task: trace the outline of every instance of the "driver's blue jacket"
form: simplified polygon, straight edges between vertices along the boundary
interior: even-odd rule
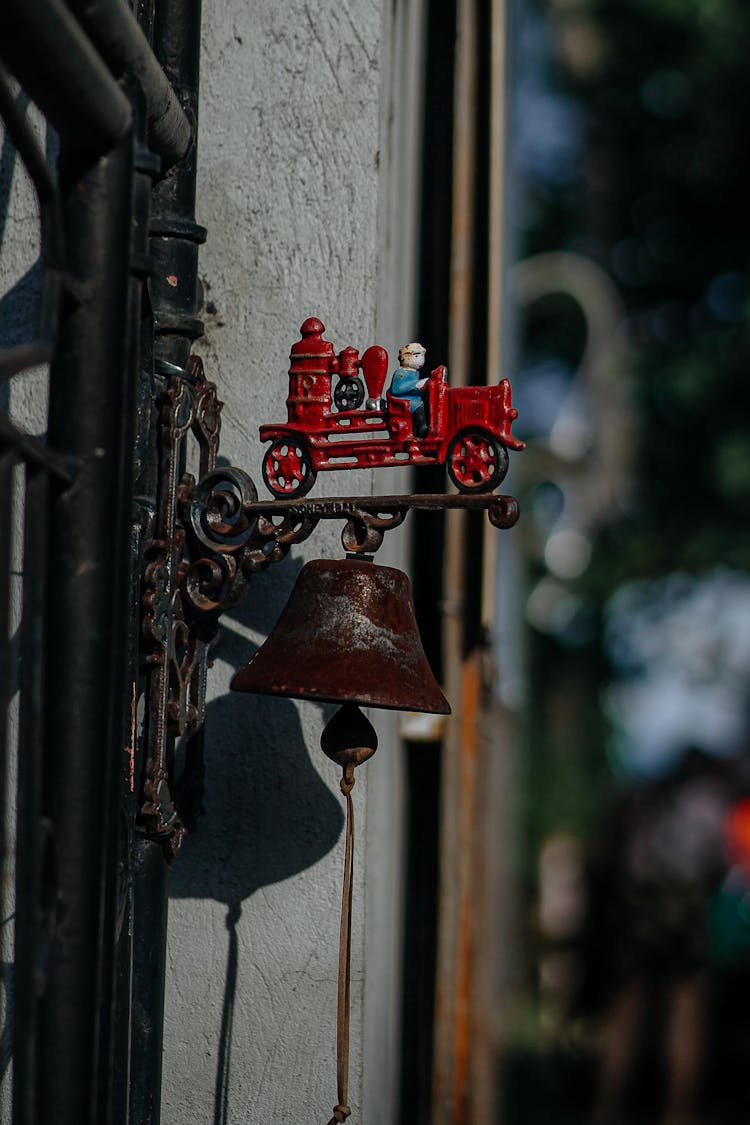
[[[412,413],[423,403],[422,395],[416,384],[424,377],[419,370],[399,366],[393,374],[389,389],[390,393],[396,397],[408,400]]]

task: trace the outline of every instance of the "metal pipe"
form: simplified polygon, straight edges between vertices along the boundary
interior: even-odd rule
[[[0,56],[33,100],[37,103],[56,130],[64,147],[91,152],[105,152],[123,138],[130,126],[131,112],[127,98],[70,11],[61,0],[4,0],[0,7]]]
[[[68,0],[69,6],[73,9],[90,39],[117,76],[128,70],[138,82],[145,97],[148,125],[148,143],[150,148],[162,158],[162,173],[186,155],[192,140],[191,125],[168,79],[156,59],[149,43],[131,10],[123,0]]]
[[[203,325],[197,314],[202,303],[198,277],[198,253],[207,231],[195,222],[196,176],[196,149],[194,145],[169,177],[156,184],[153,200],[151,228],[151,251],[154,262],[151,291],[155,323],[155,358],[184,367],[193,340],[203,335]],[[197,128],[198,112],[201,0],[158,0],[155,9],[153,40],[154,52]]]
[[[127,505],[122,498],[129,496],[132,450],[122,412],[132,409],[126,346],[132,225],[133,145],[129,135],[115,150],[94,162],[64,147],[60,156],[60,179],[70,271],[82,299],[63,318],[51,372],[48,441],[59,453],[79,458],[80,468],[72,485],[56,494],[50,506],[49,578],[50,632],[45,654],[46,692],[44,815],[53,823],[58,873],[58,909],[51,956],[54,967],[42,1003],[40,1026],[41,1074],[39,1125],[107,1125],[101,1085],[110,1083],[109,1054],[112,984],[109,977],[115,936],[114,895],[117,871],[109,841],[120,817],[119,769],[123,745],[113,735],[113,716],[119,716],[124,690],[120,677],[129,611],[127,569],[121,564],[128,551]]]

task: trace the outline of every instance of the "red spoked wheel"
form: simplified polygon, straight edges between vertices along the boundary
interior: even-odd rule
[[[509,461],[507,449],[486,432],[478,429],[468,429],[455,436],[448,447],[446,465],[449,477],[458,489],[463,492],[480,492],[491,491],[500,484],[507,474]]]
[[[279,498],[291,498],[305,495],[312,487],[316,479],[309,454],[306,448],[293,439],[276,439],[269,447],[263,459],[262,471],[265,482],[270,491]]]

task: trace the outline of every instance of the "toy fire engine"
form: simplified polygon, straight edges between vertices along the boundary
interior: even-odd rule
[[[379,466],[445,464],[451,481],[461,492],[488,492],[498,487],[508,471],[508,449],[521,450],[525,444],[511,434],[511,424],[518,414],[511,404],[511,386],[505,378],[497,386],[449,388],[445,366],[437,366],[421,384],[427,431],[420,437],[414,431],[414,412],[408,399],[383,392],[388,370],[388,354],[382,346],[371,346],[360,357],[356,348],[346,347],[336,356],[333,344],[323,338],[324,324],[313,316],[301,325],[301,339],[291,346],[287,423],[261,425],[260,440],[271,442],[261,465],[265,482],[276,498],[293,498],[305,495],[314,485],[318,471]],[[338,381],[332,392],[333,377]]]

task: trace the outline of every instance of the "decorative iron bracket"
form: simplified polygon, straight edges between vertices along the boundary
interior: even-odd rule
[[[150,834],[164,839],[175,853],[186,830],[176,805],[173,780],[175,740],[195,734],[203,726],[209,648],[218,630],[219,606],[227,605],[244,590],[245,581],[235,570],[232,562],[213,555],[209,565],[222,576],[214,576],[213,589],[217,595],[209,607],[207,599],[198,597],[199,613],[191,594],[200,586],[202,563],[181,518],[182,506],[195,488],[194,478],[185,472],[190,440],[197,446],[199,476],[206,477],[214,468],[218,447],[222,403],[217,400],[215,384],[206,380],[201,359],[191,355],[184,369],[168,363],[157,372],[167,380],[157,403],[160,413],[160,457],[163,470],[159,503],[148,544],[142,594],[143,617],[142,628],[146,664],[151,666],[150,689],[154,727],[150,734],[141,811]]]
[[[286,500],[249,500],[249,491],[240,497],[237,469],[217,469],[199,485],[190,503],[189,521],[196,534],[207,547],[220,552],[242,552],[242,567],[247,573],[257,570],[285,556],[291,546],[307,539],[321,520],[345,520],[341,540],[346,553],[372,556],[382,545],[385,532],[401,525],[410,510],[441,511],[451,509],[486,511],[491,524],[499,529],[510,529],[519,519],[519,505],[514,497],[502,494],[425,494]]]
[[[154,714],[159,717],[148,763],[142,810],[150,834],[164,838],[175,853],[186,830],[175,799],[171,760],[176,739],[195,734],[203,726],[210,647],[218,632],[220,615],[241,599],[253,574],[283,559],[293,546],[307,540],[321,520],[343,520],[341,540],[346,553],[369,558],[381,547],[386,532],[401,525],[410,510],[444,511],[451,509],[486,512],[491,525],[499,529],[510,529],[519,519],[519,504],[513,496],[501,494],[402,495],[259,500],[253,480],[239,467],[216,467],[222,402],[217,401],[215,384],[206,381],[201,360],[192,356],[186,369],[162,370],[169,382],[161,401],[163,463],[169,467],[145,576],[143,629],[153,674]],[[199,449],[199,479],[184,471],[187,442],[191,434]]]

